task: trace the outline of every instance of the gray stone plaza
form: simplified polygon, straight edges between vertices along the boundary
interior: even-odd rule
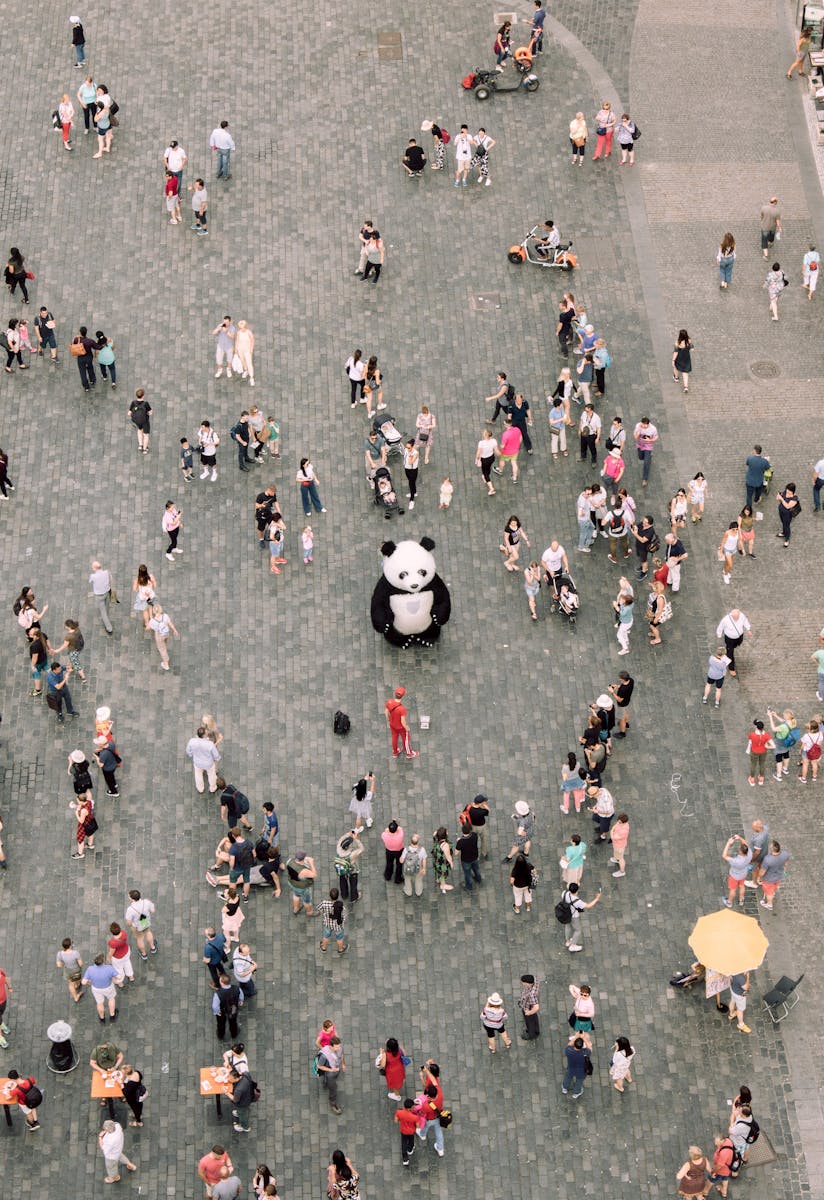
[[[145,1074],[144,1128],[127,1130],[126,1152],[139,1168],[115,1187],[134,1196],[202,1197],[196,1161],[215,1142],[227,1147],[247,1195],[256,1162],[271,1166],[284,1200],[321,1196],[331,1151],[341,1146],[360,1172],[363,1197],[671,1197],[690,1143],[710,1155],[743,1083],[775,1160],[747,1168],[728,1194],[766,1200],[824,1197],[820,922],[817,892],[817,784],[747,787],[746,732],[769,705],[813,716],[822,576],[809,479],[822,452],[820,307],[801,290],[801,259],[810,242],[824,243],[824,202],[802,101],[807,81],[787,82],[796,14],[760,0],[734,12],[702,0],[680,9],[641,0],[551,6],[537,92],[477,100],[459,84],[472,67],[492,65],[497,9],[455,3],[201,6],[99,3],[83,13],[89,69],[121,106],[111,154],[95,162],[96,136],[83,134],[67,7],[26,13],[0,0],[0,15],[15,44],[5,71],[0,229],[35,274],[28,310],[6,293],[6,317],[54,311],[61,364],[38,358],[0,383],[0,436],[16,491],[0,505],[4,607],[0,801],[8,869],[0,873],[0,963],[14,986],[0,1068],[35,1076],[44,1093],[39,1132],[0,1121],[0,1173],[9,1194],[60,1198],[107,1193],[96,1137],[105,1112],[90,1098],[88,1054],[105,1035]],[[216,715],[225,777],[249,795],[257,829],[264,800],[275,802],[285,854],[304,848],[320,866],[316,900],[334,883],[335,842],[350,826],[350,787],[367,769],[376,772],[375,826],[364,834],[360,901],[348,914],[349,953],[319,953],[320,922],[292,917],[289,895],[253,891],[242,933],[258,963],[258,996],[241,1012],[241,1037],[263,1094],[244,1135],[198,1091],[198,1068],[220,1061],[201,934],[220,919],[220,899],[203,878],[223,830],[216,796],[197,795],[185,749],[204,711]],[[598,470],[550,455],[545,398],[557,382],[556,309],[565,288],[581,301],[612,354],[601,415],[621,413],[628,431],[647,413],[661,431],[646,492],[631,448],[623,483],[663,533],[670,497],[700,469],[710,481],[706,516],[683,534],[689,557],[660,648],[647,647],[641,584],[629,657],[618,658],[611,607],[620,574],[602,545],[578,556],[575,498]],[[792,857],[773,914],[749,891],[744,912],[760,919],[771,946],[753,979],[746,1037],[702,996],[667,987],[698,916],[718,908],[725,889],[723,842],[761,816]],[[629,736],[616,743],[605,781],[631,822],[626,878],[613,880],[607,847],[590,846],[581,895],[603,901],[585,916],[584,953],[568,955],[555,916],[561,851],[574,830],[592,844],[590,817],[559,814],[559,774],[595,700],[625,667],[637,681]],[[364,408],[351,410],[344,363],[355,347],[379,357],[387,406],[406,435],[426,402],[439,422],[414,511],[384,522],[363,476]],[[385,539],[427,537],[452,598],[452,618],[435,649],[398,651],[372,630],[368,613]],[[480,889],[439,894],[430,868],[421,899],[384,882],[381,831],[393,817],[427,846],[477,792],[490,797],[492,848]],[[99,1025],[90,995],[74,1006],[54,959],[66,935],[91,963],[135,886],[155,902],[159,954],[136,964],[114,1027]],[[437,1059],[453,1119],[442,1160],[420,1142],[408,1170],[374,1056],[391,1035],[410,1053],[409,1095],[426,1056]],[[53,645],[67,616],[81,622],[88,685],[71,684],[78,717],[62,725],[30,692],[27,649],[10,607],[24,583],[33,586]],[[533,406],[535,453],[487,499],[474,459],[497,370],[504,370]],[[530,540],[521,567],[557,537],[567,549],[582,605],[574,630],[551,615],[545,587],[531,622],[520,576],[503,571],[497,546],[510,513],[520,516]],[[98,781],[96,852],[75,862],[68,752],[92,749],[96,707],[110,705],[122,764],[117,800]],[[453,188],[454,166],[407,180],[399,160],[424,118],[492,135],[491,187]],[[570,159],[566,129],[578,109],[592,119],[604,96],[642,128],[635,167]],[[744,503],[744,460],[757,440],[776,468],[751,562],[739,559],[727,588],[715,552]],[[587,981],[597,1004],[593,1075],[577,1103],[560,1093],[571,984]],[[737,604],[754,626],[719,710],[699,702],[718,621]],[[531,913],[514,914],[505,855],[519,798],[539,816],[532,855],[541,877]],[[185,189],[180,227],[166,220],[162,153],[173,137],[187,150],[183,189],[202,175],[209,193],[209,237],[195,236]],[[229,428],[252,402],[280,423],[282,456],[241,480]],[[581,257],[574,275],[510,264],[506,249],[550,215]],[[167,674],[130,604],[138,564],[147,563],[178,631]],[[777,325],[769,320],[757,211],[772,194],[781,197],[785,236],[774,249],[791,283]],[[215,377],[213,330],[226,312],[255,330],[256,385]],[[85,394],[67,345],[81,324],[114,338],[119,382]],[[286,519],[287,565],[274,577],[255,538],[254,495],[273,481]],[[309,1070],[316,1032],[332,1017],[347,1054],[337,1117]],[[218,481],[182,481],[177,450],[207,417],[221,434]],[[314,564],[303,567],[296,469],[310,456],[327,513],[313,513]],[[392,759],[383,703],[403,684],[418,760]],[[490,1061],[478,1013],[496,989],[506,1002],[513,1047]],[[107,638],[87,593],[92,559],[111,570],[121,600]],[[46,1071],[48,1024],[70,1020],[81,1065],[63,1078]],[[354,277],[364,217],[382,231],[387,261],[377,286]],[[760,999],[780,975],[802,975],[801,1003],[784,1023],[773,1025]],[[541,979],[541,1041],[520,1041],[519,977]],[[793,478],[804,505],[789,548],[778,541],[775,493]],[[672,341],[683,326],[696,344],[689,397],[671,380]],[[634,1045],[633,1085],[619,1096],[606,1073],[616,1035]],[[139,455],[127,408],[140,386],[153,406],[151,452]],[[217,180],[208,134],[226,118],[236,143],[230,181]],[[160,521],[168,498],[183,508],[182,556],[168,563]],[[48,118],[66,91],[75,103],[74,152],[65,154]],[[715,251],[729,228],[739,250],[731,289],[719,291]],[[527,41],[532,2],[518,0],[514,44]],[[456,489],[450,510],[438,511],[438,487],[448,473]],[[352,718],[348,738],[333,736],[336,709]]]

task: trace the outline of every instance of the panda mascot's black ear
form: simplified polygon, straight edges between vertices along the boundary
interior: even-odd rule
[[[397,547],[395,543],[391,541],[387,541],[381,545],[381,552],[383,556],[389,557],[394,553]]]
[[[428,551],[432,551],[435,546],[434,540],[428,537],[423,537],[420,541],[421,546]]]

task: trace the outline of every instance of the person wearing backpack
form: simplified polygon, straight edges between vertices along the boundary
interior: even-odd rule
[[[735,1177],[741,1164],[741,1159],[731,1139],[716,1135],[714,1139],[715,1151],[713,1156],[712,1171],[709,1177],[710,1182],[715,1184],[721,1196],[726,1197],[730,1177]]]
[[[336,846],[334,868],[339,880],[340,897],[355,904],[359,899],[358,881],[359,877],[359,867],[356,859],[362,854],[364,848],[360,840],[357,827],[340,838]]]
[[[801,771],[798,777],[799,782],[806,785],[808,770],[812,766],[812,781],[816,782],[818,775],[819,761],[822,755],[822,747],[824,743],[824,736],[817,720],[811,720],[807,725],[806,730],[801,738]]]
[[[403,873],[403,890],[405,895],[412,897],[414,887],[415,896],[421,896],[423,892],[427,855],[426,851],[420,844],[419,834],[413,834],[408,845],[402,851],[399,859]]]
[[[230,1075],[231,1092],[230,1096],[233,1106],[232,1112],[235,1119],[233,1129],[237,1132],[249,1132],[250,1127],[249,1116],[250,1107],[256,1100],[256,1090],[259,1095],[259,1089],[247,1070],[239,1072],[233,1068]]]
[[[250,877],[251,869],[254,864],[254,851],[252,845],[242,835],[241,827],[237,825],[230,830],[235,840],[229,851],[230,868],[229,873],[230,884],[235,884],[242,879],[243,885],[243,902],[248,902],[250,890]]]
[[[217,1038],[222,1041],[225,1037],[227,1021],[231,1038],[236,1041],[239,1036],[238,1016],[239,1008],[244,1003],[244,997],[239,985],[232,983],[228,975],[222,972],[219,975],[219,986],[212,999],[212,1011],[216,1018]]]
[[[750,1105],[742,1105],[738,1110],[737,1115],[731,1123],[729,1135],[737,1152],[741,1155],[742,1163],[746,1163],[749,1147],[757,1141],[760,1135],[760,1125],[753,1116]]]
[[[489,422],[495,422],[500,411],[509,412],[509,406],[515,398],[515,387],[508,382],[506,372],[499,371],[496,377],[495,390],[493,394],[484,398],[486,404],[495,401],[495,408]]]
[[[25,1117],[27,1130],[36,1130],[40,1128],[36,1110],[42,1102],[42,1093],[36,1084],[36,1079],[32,1077],[21,1078],[18,1072],[13,1069],[8,1071],[8,1079],[14,1081],[15,1085],[10,1094],[9,1099],[14,1099]]]
[[[583,941],[581,921],[581,913],[594,907],[600,899],[602,894],[600,889],[593,900],[587,903],[582,900],[579,895],[579,884],[571,883],[563,893],[561,898],[555,907],[556,918],[565,928],[565,947],[571,952],[579,952],[583,950]]]
[[[789,709],[783,711],[781,721],[777,721],[778,714],[774,709],[768,708],[767,713],[772,731],[775,735],[775,773],[773,777],[779,782],[785,774],[789,774],[789,757],[792,747],[800,740],[801,734],[797,727],[793,711]]]
[[[227,783],[221,775],[217,777],[217,788],[221,792],[220,805],[221,820],[227,821],[229,829],[240,826],[247,830],[252,830],[252,824],[248,819],[249,801],[245,794],[232,785]]]

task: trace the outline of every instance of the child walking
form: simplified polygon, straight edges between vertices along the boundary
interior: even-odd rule
[[[302,532],[301,539],[304,566],[313,563],[313,555],[314,535],[311,526],[306,526]]]
[[[270,523],[268,530],[268,534],[270,554],[270,573],[279,574],[281,573],[279,564],[284,564],[287,560],[284,555],[284,543],[285,525],[281,515],[277,514]]]
[[[454,487],[448,475],[441,483],[439,493],[439,510],[447,510],[450,506],[454,490]]]
[[[184,481],[191,481],[193,478],[193,449],[186,437],[180,438],[180,468],[183,474]]]

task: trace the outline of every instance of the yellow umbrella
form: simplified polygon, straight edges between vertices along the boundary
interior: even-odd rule
[[[769,943],[756,919],[726,908],[702,917],[698,920],[689,938],[689,944],[699,962],[706,967],[728,976],[756,969],[763,961]]]

